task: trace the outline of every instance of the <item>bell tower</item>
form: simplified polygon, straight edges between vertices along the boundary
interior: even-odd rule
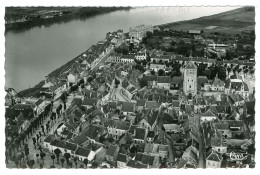
[[[189,95],[191,92],[192,96],[193,96],[197,94],[197,67],[192,63],[194,62],[190,61],[189,62],[185,68],[184,71],[183,92],[184,90],[185,95]]]

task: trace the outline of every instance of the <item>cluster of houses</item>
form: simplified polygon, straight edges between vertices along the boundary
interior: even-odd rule
[[[11,109],[30,104],[33,115],[39,115],[50,101],[48,95],[55,99],[59,98],[64,91],[70,92],[71,86],[79,86],[74,93],[74,98],[70,105],[63,113],[64,121],[57,127],[55,135],[48,135],[42,145],[51,152],[58,148],[63,153],[69,153],[73,157],[78,157],[80,161],[97,162],[100,166],[104,165],[120,168],[154,168],[165,167],[184,168],[211,167],[215,168],[222,167],[246,166],[251,164],[254,155],[249,148],[254,144],[254,106],[255,102],[254,94],[243,77],[238,74],[230,74],[224,82],[216,76],[212,81],[203,76],[197,76],[198,69],[195,63],[206,63],[210,65],[215,64],[216,60],[205,58],[185,57],[177,56],[172,53],[166,53],[155,50],[150,51],[142,50],[134,54],[125,55],[117,54],[112,54],[107,58],[106,63],[102,68],[95,70],[90,70],[96,65],[95,61],[101,55],[105,55],[112,41],[122,36],[122,30],[106,34],[107,41],[103,41],[92,47],[87,51],[79,56],[77,60],[58,77],[47,76],[46,81],[41,90],[42,96],[32,104],[33,99],[27,99],[27,104],[16,104]],[[144,66],[144,70],[153,70],[157,72],[161,69],[167,71],[165,63],[175,60],[182,62],[181,76],[164,76],[145,74],[134,68],[135,60],[147,60],[147,54],[151,55],[150,60],[151,64]],[[125,97],[125,101],[114,98],[116,80],[120,80],[121,94]],[[16,114],[16,120],[19,125],[17,129],[21,128],[23,111]],[[141,88],[139,83],[141,79],[147,82],[146,86]],[[237,65],[241,63],[232,61],[223,63]],[[7,102],[12,103],[12,98]],[[149,27],[143,30],[150,30]],[[12,97],[11,92],[8,97]]]

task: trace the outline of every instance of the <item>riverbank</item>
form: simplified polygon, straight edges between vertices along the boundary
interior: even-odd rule
[[[98,15],[104,14],[120,10],[130,10],[132,7],[35,7],[25,8],[7,7],[5,17],[6,22],[5,27],[5,32],[12,31],[18,32],[22,31],[27,30],[33,27],[49,26],[55,24],[65,23],[77,19],[84,20],[91,17]]]

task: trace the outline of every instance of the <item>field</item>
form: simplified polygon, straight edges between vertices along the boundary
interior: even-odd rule
[[[212,32],[233,33],[241,33],[241,31],[246,30],[254,30],[255,28],[255,8],[253,7],[244,7],[230,11],[214,15],[198,18],[193,20],[178,22],[165,24],[161,25],[161,27],[166,28],[166,27],[174,30],[180,31],[180,30],[184,31],[193,30],[202,30],[205,32]],[[215,28],[211,29],[210,28],[209,26],[216,26]]]

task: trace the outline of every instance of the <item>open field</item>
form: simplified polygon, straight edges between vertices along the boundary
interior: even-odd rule
[[[222,13],[214,15],[199,18],[187,21],[185,21],[170,23],[161,25],[161,27],[166,28],[166,27],[175,30],[179,31],[181,30],[185,31],[192,30],[202,30],[205,32],[213,32],[234,33],[239,33],[244,30],[254,30],[255,26],[255,8],[253,7],[243,7],[241,8]],[[210,28],[209,26],[216,26],[215,28],[211,29]]]

